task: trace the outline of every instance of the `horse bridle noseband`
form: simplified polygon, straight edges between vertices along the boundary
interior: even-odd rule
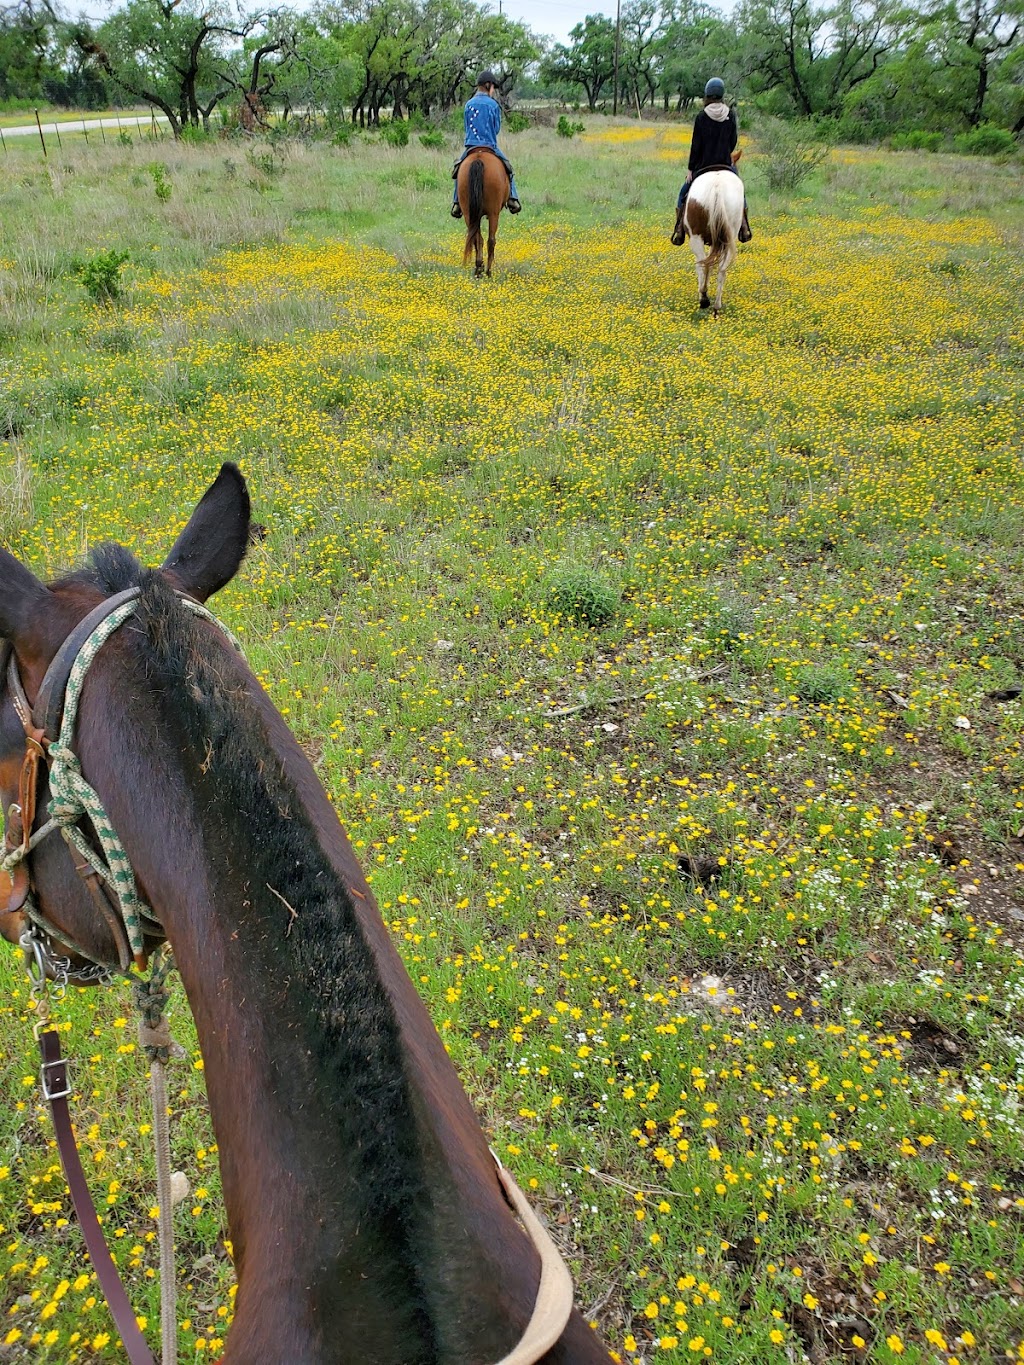
[[[21,944],[38,969],[42,962],[51,977],[74,984],[95,984],[145,965],[147,953],[143,938],[163,938],[163,930],[150,908],[138,897],[131,864],[94,791],[83,778],[72,744],[80,689],[93,658],[107,638],[130,617],[143,588],[137,585],[104,599],[70,631],[47,668],[34,704],[28,702],[13,648],[8,644],[6,671],[11,700],[26,736],[17,800],[11,807],[5,823],[3,870],[10,878],[10,893],[0,913],[23,912],[32,924]],[[103,960],[71,940],[47,919],[34,898],[29,859],[34,848],[58,828],[64,836],[74,863],[117,947],[117,962]],[[39,775],[45,770],[51,789],[47,822],[37,829]],[[197,600],[178,590],[176,594],[184,607],[217,625],[240,648],[230,633]],[[61,786],[74,789],[59,802],[54,791],[60,767]],[[88,839],[81,825],[88,818],[94,838]],[[85,965],[73,965],[67,951],[84,960]]]

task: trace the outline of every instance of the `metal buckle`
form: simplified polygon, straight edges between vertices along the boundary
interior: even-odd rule
[[[64,1057],[42,1064],[41,1071],[42,1091],[46,1100],[51,1102],[56,1100],[68,1098],[71,1092],[68,1063]],[[63,1068],[63,1074],[51,1082],[49,1072],[57,1068]],[[63,1084],[63,1089],[50,1088]]]

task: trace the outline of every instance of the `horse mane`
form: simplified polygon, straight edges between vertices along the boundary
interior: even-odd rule
[[[211,865],[230,869],[238,888],[229,901],[248,962],[261,987],[279,999],[286,1018],[303,1020],[319,1100],[329,1108],[333,1130],[359,1164],[358,1195],[345,1194],[388,1222],[391,1254],[410,1285],[416,1282],[415,1232],[409,1210],[423,1207],[424,1195],[414,1162],[415,1126],[395,1013],[345,883],[324,850],[297,780],[306,763],[256,680],[224,639],[222,648],[211,647],[218,629],[187,610],[159,571],[141,569],[131,555],[115,546],[97,551],[86,574],[88,581],[141,586],[138,613],[147,630],[120,634],[126,648],[142,652],[139,660],[172,744],[184,756],[183,767]],[[284,1108],[301,1109],[309,1104],[308,1076],[282,1074],[277,1090]]]

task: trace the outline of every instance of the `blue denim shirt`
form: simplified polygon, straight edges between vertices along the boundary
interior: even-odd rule
[[[470,147],[482,146],[497,149],[497,140],[501,125],[500,107],[494,99],[482,92],[478,92],[466,103],[464,111],[465,131],[465,146]]]

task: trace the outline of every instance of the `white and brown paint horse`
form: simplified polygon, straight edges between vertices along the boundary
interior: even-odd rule
[[[683,206],[678,211],[672,242],[681,246],[688,233],[696,261],[700,309],[712,306],[709,290],[712,271],[717,269],[717,285],[713,307],[716,315],[722,310],[725,276],[737,253],[737,245],[744,213],[744,187],[737,173],[725,169],[707,171],[695,177]]]

